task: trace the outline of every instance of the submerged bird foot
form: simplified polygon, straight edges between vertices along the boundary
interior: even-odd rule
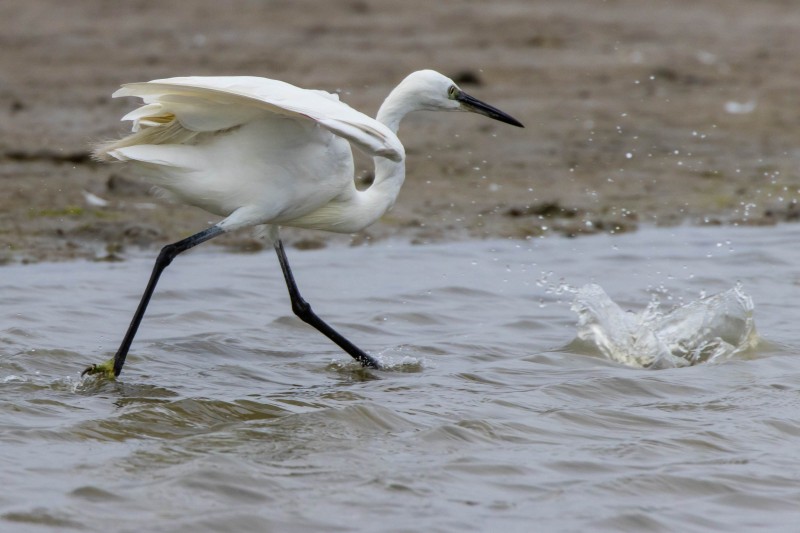
[[[115,379],[116,376],[114,370],[114,358],[112,358],[100,364],[93,364],[83,370],[81,374],[82,377],[86,375],[95,375],[102,378]]]

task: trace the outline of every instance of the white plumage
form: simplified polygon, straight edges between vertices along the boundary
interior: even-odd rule
[[[133,134],[118,141],[101,145],[94,154],[100,158],[134,162],[144,176],[178,200],[227,218],[220,225],[228,231],[244,226],[269,223],[345,232],[357,231],[370,224],[391,206],[393,199],[366,205],[354,185],[351,143],[370,155],[385,158],[394,163],[395,179],[400,179],[404,150],[398,138],[388,127],[340,102],[337,96],[320,91],[304,90],[283,82],[253,77],[187,77],[124,85],[114,96],[139,96],[146,104],[122,118],[133,121]]]
[[[93,153],[97,159],[130,162],[140,174],[177,200],[221,216],[223,220],[204,231],[162,249],[136,314],[115,358],[103,364],[90,367],[86,372],[118,375],[161,273],[178,254],[222,233],[249,226],[264,225],[277,251],[295,312],[366,366],[379,367],[378,363],[318,318],[299,294],[278,235],[279,225],[349,233],[358,231],[373,223],[393,205],[405,177],[405,151],[396,134],[403,116],[417,110],[473,111],[519,127],[523,125],[508,115],[464,93],[452,80],[432,70],[411,73],[388,95],[375,120],[339,101],[338,96],[323,91],[302,89],[281,81],[252,77],[180,77],[125,85],[112,96],[141,98],[144,104],[122,118],[133,123],[131,135],[99,145]],[[371,186],[362,192],[355,188],[352,145],[374,158],[376,176]]]

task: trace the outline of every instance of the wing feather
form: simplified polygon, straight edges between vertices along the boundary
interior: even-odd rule
[[[272,113],[300,120],[311,120],[335,134],[344,138],[368,154],[399,161],[404,157],[404,149],[396,135],[385,125],[339,101],[337,96],[323,91],[302,89],[281,81],[242,76],[238,77],[188,77],[154,80],[150,82],[126,84],[114,93],[114,97],[133,96],[142,98],[145,105],[126,115],[122,120],[133,120],[135,132],[140,128],[164,123],[171,117],[176,118],[184,128],[196,132],[219,131],[245,123],[263,113]]]

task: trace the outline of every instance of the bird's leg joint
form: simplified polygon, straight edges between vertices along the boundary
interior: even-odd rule
[[[300,297],[292,299],[292,309],[296,316],[307,322],[313,314],[310,304],[306,301]]]
[[[174,258],[178,255],[180,251],[175,244],[169,244],[164,246],[161,250],[157,259],[157,263],[163,268],[170,265]]]

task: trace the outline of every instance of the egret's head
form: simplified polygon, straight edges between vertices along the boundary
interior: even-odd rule
[[[401,85],[415,97],[418,109],[425,110],[466,111],[477,113],[499,121],[519,127],[524,127],[520,122],[504,112],[469,95],[460,89],[457,84],[445,76],[433,70],[422,70],[410,74]]]

